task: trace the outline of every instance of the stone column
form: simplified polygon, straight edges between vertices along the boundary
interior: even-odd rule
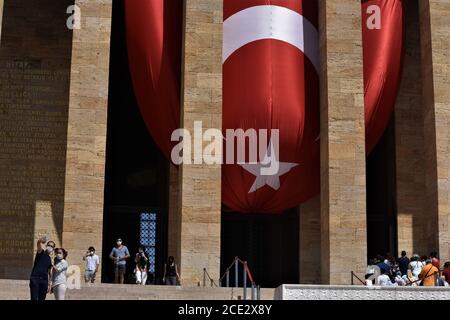
[[[172,164],[170,164],[169,171],[169,192],[168,225],[168,256],[174,256],[177,261],[181,260],[180,259],[180,238],[181,232],[180,227],[179,202],[179,189],[180,185],[179,180],[179,170]]]
[[[4,0],[0,0],[0,45],[1,43],[1,35],[3,15],[3,8]]]
[[[427,219],[426,232],[429,249],[439,251],[441,261],[450,261],[450,165],[449,161],[450,143],[449,127],[450,123],[450,58],[449,54],[450,46],[450,22],[448,18],[450,11],[449,1],[441,0],[419,0],[420,12],[421,47],[424,106],[424,125],[426,189],[426,199]]]
[[[366,216],[365,150],[364,101],[362,43],[361,2],[352,0],[322,0],[320,4],[321,93],[321,243],[322,268],[321,279],[323,284],[350,284],[350,272],[353,271],[360,275],[364,274],[367,261]]]
[[[398,245],[399,252],[405,250],[410,257],[414,253],[429,253],[427,244],[425,240],[427,215],[424,209],[425,193],[424,134],[422,91],[420,35],[418,1],[404,1],[406,13],[405,52],[403,64],[403,73],[399,93],[395,107],[395,134],[396,186]]]
[[[182,94],[181,119],[182,127],[194,134],[194,121],[202,121],[203,129],[214,128],[221,130],[222,124],[222,44],[223,0],[185,0],[184,52],[183,57],[184,65]],[[206,268],[213,279],[218,279],[220,271],[220,232],[221,210],[221,165],[191,164],[183,164],[179,169],[179,179],[180,187],[179,202],[180,228],[181,232],[179,247],[180,265],[182,284],[186,286],[197,285],[203,278],[203,268]]]
[[[70,253],[70,262],[74,264],[82,263],[81,258],[89,246],[94,246],[101,258],[102,244],[105,156],[106,141],[110,40],[112,5],[112,0],[75,0],[81,11],[81,28],[73,31],[72,53],[67,148],[63,237],[63,245]]]
[[[321,213],[320,200],[320,196],[318,196],[302,204],[299,209],[299,220],[300,224],[299,233],[299,254],[300,284],[320,284],[321,268],[321,224],[320,217]]]

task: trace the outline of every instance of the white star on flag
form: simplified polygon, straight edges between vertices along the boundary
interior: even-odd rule
[[[252,193],[266,185],[277,191],[280,187],[280,177],[286,174],[293,168],[299,165],[295,163],[279,162],[276,156],[274,160],[270,158],[270,154],[274,153],[274,147],[271,141],[270,144],[271,148],[267,150],[266,154],[262,162],[258,163],[248,163],[240,164],[245,170],[256,176],[256,178],[248,193]],[[270,168],[271,164],[271,160],[276,162],[278,165],[278,172],[271,175],[266,175],[262,174],[263,169]]]

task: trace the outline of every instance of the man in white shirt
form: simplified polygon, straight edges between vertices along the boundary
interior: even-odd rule
[[[100,264],[98,255],[95,254],[95,248],[91,246],[86,253],[83,258],[84,261],[86,261],[85,272],[85,283],[94,283],[95,281],[96,274],[98,270],[99,264]]]

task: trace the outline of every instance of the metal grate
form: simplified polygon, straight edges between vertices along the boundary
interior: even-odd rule
[[[145,248],[145,252],[149,260],[149,272],[153,273],[155,272],[156,256],[156,232],[157,214],[153,213],[141,213],[140,218],[140,245]]]

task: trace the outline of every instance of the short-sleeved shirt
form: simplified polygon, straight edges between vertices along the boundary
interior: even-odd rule
[[[383,271],[385,273],[389,273],[390,269],[390,266],[384,262],[381,262],[377,264],[377,265],[381,271]]]
[[[45,250],[40,251],[42,252],[37,252],[34,261],[33,268],[31,273],[31,277],[39,277],[46,278],[48,277],[48,273],[52,265],[50,256],[47,254]]]
[[[58,285],[62,284],[66,284],[66,272],[68,268],[68,264],[66,260],[65,261],[64,259],[59,261],[55,260],[55,269],[57,270],[53,270],[52,277],[52,287],[58,286]]]
[[[95,271],[97,267],[98,264],[99,266],[99,259],[98,255],[94,254],[93,255],[89,255],[85,258],[86,260],[86,268],[85,266],[86,271]]]
[[[412,272],[412,273],[416,278],[419,275],[424,265],[421,261],[417,261],[417,260],[415,261],[411,261],[409,264],[409,268]]]
[[[118,258],[117,257],[123,258],[122,257],[128,256],[130,255],[127,247],[125,246],[123,246],[119,248],[115,247],[112,250],[110,254],[110,256]],[[113,262],[117,265],[126,265],[126,260],[122,260]]]
[[[378,285],[381,286],[396,286],[399,284],[395,283],[391,282],[391,281],[388,275],[384,274],[383,274],[379,276],[378,277]]]
[[[439,270],[436,267],[431,264],[427,264],[427,265],[423,267],[419,278],[422,279],[424,287],[425,286],[435,286],[435,279],[434,275],[435,273],[439,274]]]

